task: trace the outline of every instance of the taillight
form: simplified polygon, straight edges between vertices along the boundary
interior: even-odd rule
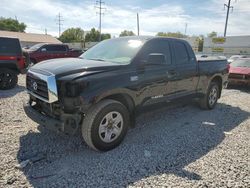
[[[18,64],[19,69],[24,69],[25,67],[25,57],[23,56],[17,56],[19,57],[13,56],[0,56],[0,60],[16,60]]]
[[[0,56],[0,60],[16,60],[16,57],[14,56]]]
[[[21,56],[23,57],[17,57],[18,64],[20,69],[24,69],[25,67],[25,57]]]

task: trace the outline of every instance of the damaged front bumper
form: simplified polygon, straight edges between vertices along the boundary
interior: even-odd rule
[[[80,126],[81,120],[81,115],[77,114],[70,114],[62,113],[59,118],[50,117],[50,116],[46,114],[39,110],[36,105],[32,105],[32,102],[28,101],[23,104],[23,106],[24,110],[27,116],[34,121],[40,125],[43,126],[48,129],[57,132],[61,132],[70,135],[75,135],[78,130]]]

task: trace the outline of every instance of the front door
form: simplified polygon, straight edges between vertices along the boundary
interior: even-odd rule
[[[137,62],[141,64],[140,65],[137,72],[140,84],[140,88],[137,95],[141,100],[144,105],[149,105],[168,100],[167,99],[167,96],[171,94],[176,92],[176,86],[175,84],[176,80],[175,75],[172,74],[175,69],[175,65],[173,64],[170,45],[168,39],[163,39],[156,38],[152,39],[145,44],[140,51],[137,58]],[[166,62],[162,64],[157,64],[155,65],[151,64],[147,64],[147,60],[148,56],[153,53],[164,54]]]

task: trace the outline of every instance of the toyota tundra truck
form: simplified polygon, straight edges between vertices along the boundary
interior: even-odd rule
[[[180,39],[156,37],[125,37],[107,40],[103,41],[87,51],[78,58],[59,59],[44,61],[31,67],[27,73],[26,83],[29,96],[29,101],[24,104],[24,109],[28,117],[29,117],[39,124],[53,130],[63,132],[67,134],[76,134],[79,130],[84,140],[90,148],[100,151],[108,151],[118,146],[124,138],[129,128],[135,126],[135,117],[145,108],[157,104],[168,104],[179,99],[185,99],[189,100],[194,98],[199,101],[200,105],[203,109],[213,109],[221,95],[222,88],[227,85],[228,68],[226,59],[206,58],[197,60],[193,51],[189,44],[185,41]]]

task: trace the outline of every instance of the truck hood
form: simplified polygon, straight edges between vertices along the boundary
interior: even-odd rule
[[[36,71],[43,71],[48,72],[53,74],[57,77],[60,77],[69,75],[73,74],[82,73],[86,71],[94,72],[105,71],[116,69],[122,66],[115,63],[103,61],[99,61],[83,59],[79,58],[62,58],[58,59],[55,59],[43,61],[31,67],[31,70]]]
[[[250,74],[250,68],[246,67],[232,67],[231,65],[229,72],[229,73],[240,74],[244,74],[245,75]]]

